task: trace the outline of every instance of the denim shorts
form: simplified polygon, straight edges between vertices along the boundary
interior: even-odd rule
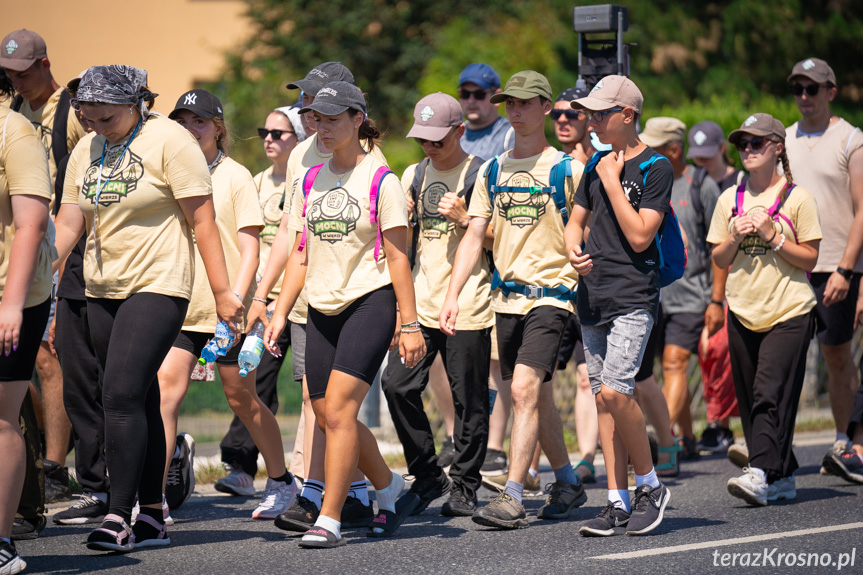
[[[647,310],[639,310],[615,318],[610,322],[594,326],[582,324],[582,332],[585,355],[593,395],[600,393],[603,384],[612,389],[626,395],[634,394],[635,377],[639,370],[646,345],[654,320]]]

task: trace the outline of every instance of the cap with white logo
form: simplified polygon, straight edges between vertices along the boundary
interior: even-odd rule
[[[187,110],[204,119],[211,119],[215,117],[224,118],[223,109],[220,100],[213,94],[205,90],[199,89],[194,89],[183,94],[178,100],[174,108],[169,115],[170,119],[175,119],[181,110]]]
[[[743,123],[740,128],[731,132],[728,139],[730,143],[736,144],[744,134],[748,134],[756,136],[774,136],[781,141],[785,140],[786,134],[784,126],[781,122],[770,115],[765,113],[756,113],[748,117]]]
[[[432,141],[439,141],[446,137],[451,129],[462,124],[462,110],[458,101],[454,97],[439,92],[425,96],[417,103],[414,109],[414,123],[406,138],[419,138]]]
[[[21,29],[10,33],[4,37],[0,45],[0,68],[21,72],[33,65],[36,61],[47,57],[46,44],[39,34],[25,29]]]
[[[578,109],[583,108],[592,111],[603,111],[618,107],[630,107],[640,114],[643,102],[643,95],[633,81],[624,76],[609,75],[600,80],[586,97],[576,99],[572,101],[571,107]]]
[[[687,158],[712,158],[718,153],[725,139],[722,129],[716,122],[708,121],[703,121],[694,125],[690,130],[688,135],[689,149],[687,153]]]
[[[828,83],[834,86],[837,86],[835,74],[831,67],[823,60],[816,58],[808,58],[795,64],[790,75],[788,76],[787,81],[790,82],[796,77],[804,77],[816,83]]]

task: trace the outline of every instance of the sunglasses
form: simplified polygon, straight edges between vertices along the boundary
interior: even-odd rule
[[[735,145],[738,151],[743,152],[749,147],[750,147],[752,151],[757,151],[762,149],[766,143],[774,141],[763,136],[755,137],[749,139],[740,139]]]
[[[265,128],[258,128],[257,131],[258,134],[261,139],[266,139],[267,135],[270,135],[273,140],[281,140],[283,134],[295,134],[294,131],[274,129],[268,130]]]
[[[821,87],[828,88],[831,86],[828,84],[810,84],[805,86],[798,83],[790,84],[790,90],[793,95],[797,96],[801,96],[804,92],[810,96],[815,96],[819,91]]]
[[[569,121],[579,120],[584,112],[579,110],[569,110],[553,109],[550,114],[553,121],[558,121],[562,115]]]
[[[459,98],[463,100],[469,100],[472,95],[476,101],[480,101],[485,100],[488,94],[488,91],[481,89],[475,90],[459,89]]]
[[[433,141],[420,138],[414,138],[419,145],[423,146],[427,144],[431,145],[434,148],[439,149],[443,147],[454,132],[458,128],[457,126],[452,128],[448,134],[442,139],[438,141]]]
[[[590,112],[589,117],[595,122],[601,122],[606,115],[617,112],[621,111],[625,108],[617,107],[619,108],[615,108],[603,111],[596,111]]]

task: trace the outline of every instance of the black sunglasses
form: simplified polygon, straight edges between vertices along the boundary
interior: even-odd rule
[[[419,145],[422,146],[429,144],[434,148],[440,149],[445,145],[447,141],[454,132],[459,126],[454,126],[447,134],[445,137],[438,141],[433,141],[425,139],[419,138],[414,138]]]
[[[790,90],[793,95],[797,96],[801,96],[805,91],[807,95],[811,96],[815,96],[819,91],[821,87],[828,88],[831,86],[828,84],[810,84],[805,86],[801,84],[797,83],[791,83],[790,86]]]
[[[485,100],[488,94],[488,91],[481,89],[475,90],[459,89],[459,98],[463,100],[468,100],[473,95],[474,99],[480,101]]]
[[[267,135],[269,134],[273,140],[281,140],[283,134],[295,134],[295,132],[288,130],[282,130],[276,129],[268,130],[265,128],[258,128],[257,131],[258,134],[261,139],[266,139]]]
[[[763,136],[759,136],[748,139],[742,139],[735,143],[737,150],[741,152],[745,151],[747,147],[751,147],[752,151],[757,151],[761,149],[767,142],[771,142],[772,140]]]
[[[550,114],[551,118],[555,121],[559,120],[561,116],[565,116],[568,121],[579,120],[584,112],[577,110],[569,110],[553,109]]]

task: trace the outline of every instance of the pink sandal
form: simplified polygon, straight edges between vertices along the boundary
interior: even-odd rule
[[[104,527],[97,528],[91,532],[86,543],[87,549],[108,551],[129,552],[135,547],[134,536],[131,529],[121,517],[115,514],[107,514],[104,519],[102,525],[108,522],[112,522],[121,526],[122,530],[118,532]]]

